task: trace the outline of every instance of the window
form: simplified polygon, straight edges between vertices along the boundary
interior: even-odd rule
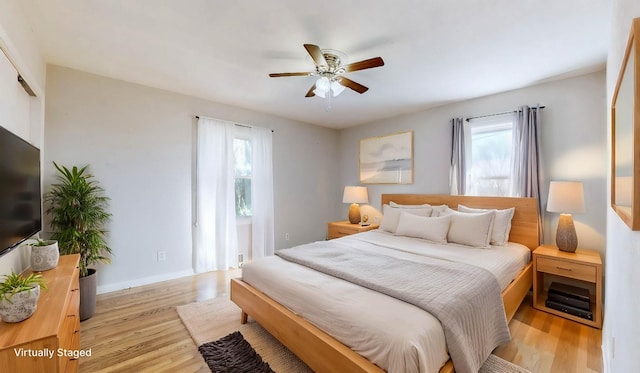
[[[467,149],[467,163],[468,167],[466,193],[467,195],[486,196],[509,196],[511,188],[511,168],[512,136],[513,124],[511,115],[502,115],[497,117],[477,119],[469,121],[467,132],[470,136],[464,136],[471,139]]]
[[[235,195],[236,217],[252,217],[251,200],[251,185],[252,175],[251,164],[252,154],[251,141],[246,138],[235,137],[233,142],[234,154],[235,184]]]

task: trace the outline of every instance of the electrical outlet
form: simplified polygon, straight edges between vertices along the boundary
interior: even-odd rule
[[[290,235],[289,233],[285,233],[284,237],[286,241],[289,241],[290,239]]]
[[[165,261],[166,259],[166,251],[158,251],[157,254],[157,261]]]

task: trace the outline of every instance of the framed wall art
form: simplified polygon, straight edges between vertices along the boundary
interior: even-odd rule
[[[360,140],[359,161],[360,184],[413,184],[413,131],[410,131],[377,137],[373,137]]]
[[[612,128],[611,147],[611,206],[630,229],[636,231],[640,230],[640,72],[640,18],[636,18],[632,22],[631,30],[621,68],[613,96],[611,108],[611,124]]]

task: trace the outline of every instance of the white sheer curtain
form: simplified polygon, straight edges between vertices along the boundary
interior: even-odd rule
[[[252,154],[252,180],[251,187],[252,209],[252,237],[251,256],[252,260],[274,254],[274,229],[273,174],[272,151],[272,130],[258,127],[252,127],[251,132]]]
[[[464,122],[463,118],[454,118],[451,120],[452,128],[452,149],[450,175],[450,193],[453,195],[464,195],[466,190],[466,175],[467,169],[466,165],[465,136]]]
[[[194,265],[196,273],[214,270],[224,270],[237,265],[237,236],[235,202],[233,147],[234,135],[234,124],[224,121],[200,117],[198,121],[197,136],[197,161],[196,224],[194,228]]]

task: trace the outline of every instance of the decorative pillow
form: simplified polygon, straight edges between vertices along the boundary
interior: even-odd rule
[[[431,216],[434,217],[443,216],[443,213],[447,211],[450,208],[445,204],[442,205],[432,206],[432,212]]]
[[[395,235],[399,235],[424,239],[437,243],[447,243],[446,239],[451,219],[451,216],[437,217],[429,217],[414,215],[407,212],[401,212]]]
[[[491,211],[495,211],[495,216],[493,228],[490,241],[491,245],[502,246],[506,246],[508,242],[511,226],[511,222],[516,208],[510,208],[502,210],[492,209],[484,209],[470,208],[460,204],[457,211],[469,213],[477,213]]]
[[[389,205],[391,206],[389,207],[400,208],[410,209],[419,208],[428,208],[433,207],[429,204],[415,205],[404,205],[398,204],[392,201],[390,201]]]
[[[490,247],[490,240],[495,214],[494,210],[482,213],[463,213],[454,211],[447,216],[451,216],[451,221],[447,237],[448,243],[456,243],[479,248],[486,248]]]
[[[447,216],[452,214],[457,213],[457,211],[452,209],[445,205],[441,205],[445,207],[444,208],[440,208],[440,211],[438,211],[438,216]],[[435,216],[436,210],[432,211],[432,217]]]
[[[400,215],[400,213],[404,211],[410,214],[429,217],[431,213],[432,209],[430,208],[423,208],[419,209],[415,208],[406,209],[402,208],[395,208],[385,204],[383,207],[383,218],[381,223],[379,229],[392,233],[396,233],[397,228]]]

